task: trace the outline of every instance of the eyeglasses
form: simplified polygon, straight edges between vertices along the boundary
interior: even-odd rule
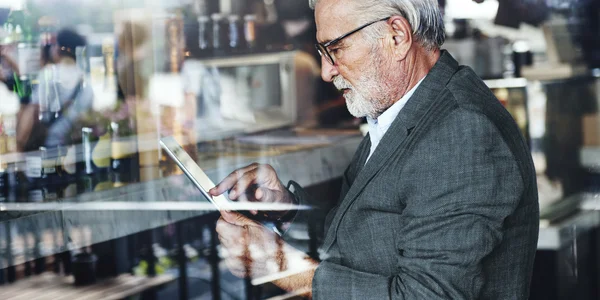
[[[316,49],[322,57],[324,56],[331,65],[335,65],[335,59],[333,55],[329,52],[328,47],[329,47],[338,43],[344,39],[356,33],[365,28],[378,22],[385,21],[389,20],[392,17],[388,17],[371,22],[359,27],[358,28],[347,33],[333,40],[326,43],[319,43],[315,44]]]

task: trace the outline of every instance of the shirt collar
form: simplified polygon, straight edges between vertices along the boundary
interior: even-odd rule
[[[398,115],[423,81],[426,78],[423,78],[409,91],[398,101],[389,108],[378,118],[374,119],[367,117],[367,121],[369,125],[370,129],[376,127],[382,132],[387,131]],[[369,133],[373,133],[371,129]]]

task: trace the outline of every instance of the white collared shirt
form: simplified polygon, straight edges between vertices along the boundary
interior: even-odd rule
[[[385,111],[379,118],[375,119],[367,118],[371,143],[370,153],[367,159],[367,163],[375,151],[381,140],[392,124],[397,117],[400,112],[405,106],[422,82],[426,78],[423,78],[409,91],[398,101]]]

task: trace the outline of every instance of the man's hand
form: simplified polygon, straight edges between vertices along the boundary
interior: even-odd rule
[[[293,273],[284,277],[290,277],[313,269],[316,265],[313,261],[307,258],[306,254],[288,245],[274,232],[258,223],[240,214],[228,212],[221,212],[222,216],[217,223],[216,229],[222,247],[224,251],[224,259],[231,272],[237,277],[256,279],[270,275],[274,275],[286,272]]]
[[[253,202],[276,203],[290,204],[294,203],[293,197],[281,182],[272,166],[268,165],[262,165],[255,163],[237,170],[233,172],[214,188],[209,191],[209,195],[217,196],[229,191],[229,199],[242,202]],[[251,211],[252,215],[257,215],[258,211]],[[287,212],[282,212],[281,216],[285,214]],[[270,216],[276,218],[280,216]]]

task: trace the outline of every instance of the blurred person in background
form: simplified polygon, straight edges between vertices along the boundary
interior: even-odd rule
[[[528,299],[539,230],[539,211],[535,171],[528,145],[513,118],[472,69],[460,65],[448,52],[441,49],[446,37],[442,15],[437,0],[310,0],[316,15],[318,48],[322,58],[322,78],[343,92],[349,112],[357,118],[367,117],[370,132],[360,145],[349,167],[344,173],[340,199],[327,218],[320,262],[308,258],[281,266],[274,272],[292,271],[303,263],[312,265],[293,275],[274,281],[282,289],[302,293],[320,299]],[[291,258],[277,249],[288,248],[276,234],[250,218],[233,212],[223,212],[216,228],[222,245],[227,251],[226,263],[234,274],[256,278],[274,274],[268,262],[280,262]],[[215,196],[228,192],[231,200],[245,202],[304,204],[319,207],[295,182],[289,182],[295,189],[293,195],[283,184],[272,166],[253,164],[233,172],[208,193]],[[260,217],[269,219],[284,230],[301,212],[292,211],[285,212],[260,212]]]
[[[21,151],[29,151],[36,150],[41,146],[52,147],[76,142],[77,135],[73,126],[78,120],[91,110],[93,103],[93,92],[90,86],[84,84],[84,71],[77,66],[76,55],[76,48],[86,46],[86,39],[73,30],[69,29],[63,29],[58,32],[56,42],[50,50],[51,60],[39,73],[39,85],[32,91],[32,103],[22,108],[17,137],[18,145]]]
[[[13,92],[14,81],[14,75],[19,75],[18,67],[14,61],[8,56],[0,44],[0,115],[4,113],[7,107],[18,106],[19,100],[18,96]],[[2,39],[2,35],[0,32],[0,40]],[[0,31],[2,31],[1,27]]]
[[[12,90],[15,82],[14,75],[20,76],[20,71],[18,66],[13,57],[10,56],[6,45],[3,45],[2,42],[9,33],[5,31],[1,26],[0,29],[0,82],[2,82],[6,85],[8,89]],[[2,18],[3,11],[0,8],[0,25],[4,23],[4,19],[3,21]]]
[[[119,91],[119,99],[126,101],[145,98],[145,94],[152,71],[153,65],[149,61],[152,57],[152,48],[149,42],[150,36],[147,29],[144,26],[132,21],[127,21],[122,23],[121,31],[118,37],[118,42],[116,67]]]
[[[8,87],[12,89],[12,85],[14,84],[14,75],[19,76],[20,72],[19,68],[17,64],[13,58],[9,55],[7,50],[0,44],[0,81],[5,83]],[[0,34],[0,40],[1,38],[1,32]]]

